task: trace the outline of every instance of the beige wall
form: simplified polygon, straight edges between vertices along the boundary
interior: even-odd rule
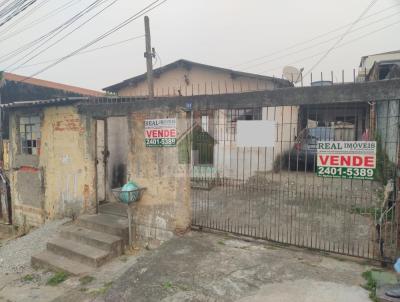
[[[95,149],[95,118],[77,113],[76,107],[70,106],[48,107],[35,113],[41,115],[41,149],[40,156],[20,156],[18,149],[19,135],[16,122],[21,113],[12,114],[11,135],[11,160],[13,167],[11,174],[12,199],[15,224],[20,225],[24,223],[35,226],[42,224],[47,219],[55,219],[73,214],[91,213],[95,212],[96,204]],[[186,113],[174,108],[174,109],[158,111],[154,110],[127,114],[128,125],[125,129],[127,140],[127,174],[130,179],[147,188],[136,208],[134,221],[137,227],[137,234],[143,238],[153,238],[164,240],[171,238],[175,232],[180,232],[190,227],[191,217],[189,164],[179,164],[177,147],[161,148],[146,148],[144,144],[144,119],[177,117],[178,122],[177,129],[179,134],[184,132],[187,126]]]
[[[179,110],[171,109],[169,112],[165,111],[148,111],[133,113],[130,117],[130,122],[131,150],[128,156],[128,173],[132,179],[140,185],[147,188],[142,199],[138,204],[137,211],[134,220],[137,226],[138,233],[143,237],[148,237],[163,240],[170,238],[174,232],[179,232],[186,229],[190,226],[191,218],[190,189],[189,164],[180,164],[178,158],[178,147],[168,147],[160,148],[145,147],[144,142],[144,119],[169,118],[177,118],[177,137],[187,129],[187,122],[185,113]]]
[[[86,122],[76,111],[73,107],[66,106],[64,107],[49,107],[39,111],[35,110],[34,115],[41,115],[41,148],[39,156],[27,155],[22,155],[18,149],[19,133],[17,129],[19,115],[29,114],[29,112],[13,114],[11,120],[11,128],[10,155],[11,163],[10,176],[14,223],[20,225],[24,223],[35,226],[44,222],[45,220],[74,215],[85,212],[93,212],[96,206],[95,197],[95,183],[93,159],[89,150],[88,137],[91,133],[85,130],[87,126]]]
[[[193,66],[190,70],[180,67],[165,72],[159,77],[154,77],[154,88],[155,96],[173,96],[179,95],[178,89],[182,95],[198,95],[211,94],[241,92],[260,90],[267,90],[274,89],[274,83],[270,80],[263,80],[247,77],[238,77],[233,79],[229,72],[213,70],[197,66]],[[143,96],[148,95],[147,81],[142,81],[134,86],[125,87],[118,91],[118,96]],[[189,82],[185,83],[185,75]]]
[[[216,138],[218,142],[214,147],[214,166],[217,170],[220,177],[244,179],[245,180],[252,176],[258,171],[271,171],[274,166],[274,162],[278,156],[292,148],[295,142],[295,138],[297,134],[298,120],[298,106],[279,106],[277,107],[266,107],[262,108],[262,120],[275,121],[277,125],[276,132],[276,142],[274,148],[245,148],[236,146],[236,141],[230,133],[227,128],[228,123],[227,119],[226,110],[220,110],[217,115],[218,121],[218,134]]]
[[[75,108],[70,106],[66,107],[49,107],[44,110],[44,116],[41,129],[42,141],[41,151],[39,165],[44,171],[45,183],[45,197],[44,206],[48,218],[51,219],[73,213],[77,214],[85,212],[94,211],[96,206],[95,197],[95,178],[94,159],[88,142],[91,137],[84,118],[77,113]]]

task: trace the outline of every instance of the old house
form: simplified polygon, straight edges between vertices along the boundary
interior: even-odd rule
[[[31,102],[35,100],[42,100],[55,99],[69,97],[73,98],[102,96],[104,93],[88,89],[63,84],[24,76],[6,72],[1,73],[2,84],[0,88],[1,104],[5,106],[10,103],[17,103],[22,104],[25,102]],[[2,168],[4,172],[3,179],[6,180],[9,173],[13,174],[13,169],[17,169],[19,177],[27,180],[31,180],[32,170],[35,166],[35,161],[25,160],[19,161],[17,165],[10,165],[9,154],[9,116],[8,111],[3,111],[1,115],[2,123],[1,132],[3,148],[1,149],[3,163]],[[20,132],[22,136],[19,141],[21,154],[25,154],[31,159],[39,155],[41,139],[39,128],[37,126],[37,118],[21,119],[19,126],[21,127]],[[7,198],[2,198],[2,202],[0,205],[0,222],[6,223],[10,223],[12,220],[10,200]],[[22,210],[16,206],[14,215]],[[32,181],[37,184],[35,177],[33,177]],[[25,190],[29,195],[29,190]],[[7,191],[4,188],[3,192]]]
[[[60,99],[9,103],[1,107],[10,115],[10,174],[13,222],[18,225],[26,224],[36,226],[42,224],[45,220],[68,216],[77,216],[83,213],[96,213],[102,205],[115,201],[111,189],[123,185],[129,178],[147,189],[137,213],[138,233],[146,237],[169,238],[175,230],[187,228],[190,220],[187,169],[188,165],[180,164],[174,148],[164,148],[162,153],[159,148],[147,148],[144,144],[144,119],[149,118],[176,118],[176,131],[180,134],[187,125],[185,112],[173,108],[157,112],[139,112],[124,109],[124,104],[118,104],[110,111],[86,98],[66,98]],[[104,103],[112,102],[116,99],[101,99]]]
[[[80,97],[89,96],[96,97],[103,96],[104,93],[97,91],[79,87],[59,83],[35,78],[32,78],[7,72],[2,72],[1,79],[2,77],[2,84],[0,88],[1,104],[7,104],[13,102],[18,102],[36,100],[43,100],[70,97]],[[8,117],[4,115],[3,128],[3,137],[8,138]]]
[[[163,97],[226,94],[233,93],[243,93],[256,91],[269,90],[292,87],[292,83],[286,80],[262,75],[249,73],[203,64],[181,59],[154,70],[154,92],[155,96]],[[289,149],[293,143],[297,127],[297,110],[281,107],[277,111],[262,107],[252,108],[243,103],[243,108],[229,110],[207,111],[194,111],[192,115],[193,122],[200,127],[193,128],[199,134],[193,136],[198,139],[204,138],[201,133],[208,133],[208,139],[196,142],[193,146],[194,150],[184,158],[195,164],[193,174],[199,177],[205,174],[213,174],[216,169],[217,158],[225,155],[226,149],[220,150],[221,146],[230,145],[233,151],[236,147],[236,124],[238,120],[275,120],[279,119],[292,120],[292,125],[287,125],[282,129],[286,138],[287,143],[281,146],[285,150]],[[147,89],[146,74],[142,74],[105,88],[106,92],[115,94],[119,96],[147,96]],[[235,152],[229,152],[232,159],[227,165],[227,171],[235,171],[231,162],[241,162],[242,158],[233,159]],[[267,167],[272,167],[273,162],[269,161]],[[229,131],[220,131],[223,129],[229,129]],[[247,152],[256,152],[254,149]]]

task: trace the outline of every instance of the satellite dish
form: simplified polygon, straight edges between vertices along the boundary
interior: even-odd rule
[[[290,81],[290,82],[295,83],[299,82],[301,78],[301,74],[304,69],[302,67],[299,71],[297,68],[290,66],[285,66],[283,70],[283,74],[284,78]]]

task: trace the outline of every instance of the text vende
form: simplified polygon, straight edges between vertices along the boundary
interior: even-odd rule
[[[175,138],[176,136],[176,130],[174,129],[161,129],[159,130],[145,130],[146,138]]]
[[[376,164],[376,159],[374,155],[340,155],[334,154],[336,155],[318,155],[318,166],[341,167],[358,167],[371,168],[375,168]]]

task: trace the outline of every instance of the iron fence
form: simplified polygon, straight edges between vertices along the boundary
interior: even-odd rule
[[[199,141],[194,134],[191,153],[193,226],[218,230],[303,247],[360,257],[391,262],[398,254],[398,180],[400,100],[324,105],[284,106],[231,108],[193,112],[193,121],[199,125],[198,130],[213,138]],[[314,145],[321,141],[343,142],[348,141],[376,142],[376,168],[372,178],[366,177],[362,179],[318,176],[317,152]],[[272,147],[242,147],[237,145],[237,123],[241,120],[268,120],[274,122],[275,141]]]

